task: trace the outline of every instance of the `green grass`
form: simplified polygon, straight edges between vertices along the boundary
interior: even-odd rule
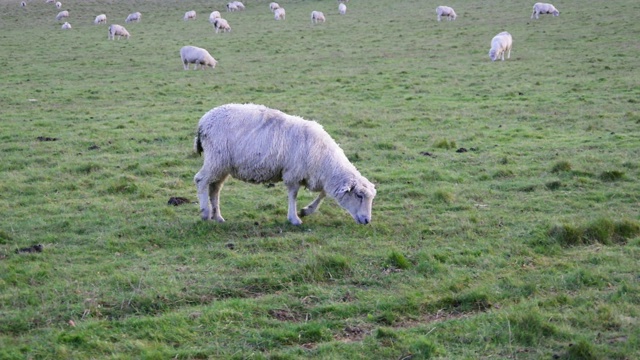
[[[206,18],[211,11],[225,9],[222,1],[67,1],[73,30],[61,31],[53,4],[0,0],[0,215],[0,359],[129,359],[247,359],[462,359],[493,358],[640,359],[640,281],[640,195],[640,51],[637,0],[615,0],[602,3],[555,3],[562,16],[529,20],[532,4],[496,0],[452,3],[459,19],[437,23],[434,4],[421,1],[349,1],[347,15],[339,17],[335,0],[278,2],[287,9],[287,20],[275,22],[266,2],[248,1],[246,12],[223,13],[233,32],[216,35]],[[271,187],[228,180],[221,194],[226,224],[200,222],[193,176],[203,163],[192,151],[196,123],[208,109],[230,102],[262,104],[318,121],[336,140],[360,171],[378,187],[371,225],[359,226],[331,199],[297,228],[286,222],[286,191],[281,183]],[[220,63],[211,71],[183,71],[178,50],[186,44],[207,48]],[[492,63],[487,56],[491,37],[506,29],[515,39],[510,60]],[[130,30],[130,40],[107,41],[107,26],[92,25],[100,12]],[[328,22],[312,26],[309,15],[312,10],[324,11]],[[127,14],[141,11],[141,23],[123,24]],[[166,203],[174,195],[194,202],[174,207]],[[45,245],[41,253],[14,252],[35,244]],[[183,22],[184,11],[197,10],[197,21]],[[300,192],[300,204],[309,203],[315,194]]]

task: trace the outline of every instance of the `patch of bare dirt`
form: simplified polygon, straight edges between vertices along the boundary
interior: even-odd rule
[[[178,206],[186,203],[190,203],[190,200],[186,198],[182,197],[171,197],[168,202],[168,205]]]

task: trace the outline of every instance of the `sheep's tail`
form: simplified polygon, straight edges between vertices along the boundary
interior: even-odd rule
[[[199,155],[201,155],[204,149],[203,150],[201,139],[201,134],[199,130],[194,140],[194,152],[195,152]]]

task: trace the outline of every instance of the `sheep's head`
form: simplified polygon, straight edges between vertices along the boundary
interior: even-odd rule
[[[496,60],[498,56],[497,55],[497,50],[493,48],[489,51],[489,56],[492,61],[494,61]]]
[[[559,16],[559,11],[556,9],[552,12],[553,16]]]
[[[344,184],[338,191],[336,199],[340,206],[347,210],[358,224],[367,224],[371,222],[372,216],[372,204],[373,200],[376,195],[376,191],[375,186],[364,177],[359,177],[361,178],[352,180]]]

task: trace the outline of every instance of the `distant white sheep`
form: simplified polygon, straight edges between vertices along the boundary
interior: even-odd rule
[[[277,9],[281,7],[280,6],[279,4],[275,2],[271,2],[269,5],[270,11],[273,12]]]
[[[533,7],[533,11],[531,17],[531,19],[533,19],[535,15],[535,19],[539,19],[539,14],[551,14],[554,16],[559,16],[559,12],[554,6],[554,5],[547,3],[536,3]]]
[[[53,3],[56,1],[54,0],[45,0],[45,4],[46,2],[47,4],[49,3]]]
[[[245,6],[242,2],[238,1],[234,1],[227,4],[227,11],[238,11],[245,10]]]
[[[341,15],[345,15],[347,10],[347,6],[343,3],[339,3],[338,8],[339,12]]]
[[[64,18],[70,17],[69,16],[69,12],[66,10],[59,12],[56,17],[56,20],[59,21]]]
[[[69,24],[71,23],[65,22],[61,27],[61,29],[65,30],[68,29],[72,29],[71,25]]]
[[[94,24],[106,24],[107,20],[107,18],[105,14],[101,14],[95,17]]]
[[[319,22],[325,22],[325,17],[323,13],[319,11],[312,11],[311,14],[311,19],[312,23],[316,24]]]
[[[489,56],[493,62],[499,58],[504,61],[505,57],[505,53],[507,53],[507,58],[510,58],[510,53],[512,46],[513,41],[511,34],[505,31],[498,34],[492,39],[491,44],[491,48],[489,52]]]
[[[204,151],[204,164],[194,177],[198,195],[202,219],[224,222],[219,203],[221,187],[229,176],[251,183],[266,183],[283,181],[288,190],[288,221],[295,226],[302,223],[300,218],[314,213],[327,195],[335,199],[342,208],[346,209],[358,224],[367,224],[371,222],[372,203],[376,193],[375,186],[363,176],[347,158],[341,148],[317,122],[311,121],[260,105],[250,104],[228,104],[211,109],[199,121],[197,135],[194,141],[194,150],[201,155]],[[299,189],[304,186],[311,191],[321,192],[309,205],[297,212],[297,196]]]
[[[141,13],[139,12],[135,12],[130,14],[129,14],[125,20],[125,23],[134,22],[139,22],[141,19]]]
[[[202,48],[197,47],[193,46],[185,46],[180,49],[180,54],[183,65],[185,70],[189,70],[189,64],[194,64],[194,70],[197,70],[199,64],[203,70],[207,67],[213,68],[217,65],[217,61],[212,57],[208,51]]]
[[[117,35],[118,39],[118,40],[122,37],[126,37],[128,40],[130,36],[129,32],[123,27],[123,26],[115,24],[113,24],[109,26],[108,31],[108,39],[113,40],[114,40]]]
[[[183,19],[185,21],[191,20],[195,20],[197,15],[195,10],[193,10],[185,12]]]
[[[453,21],[451,20],[455,20],[457,16],[453,8],[446,6],[439,6],[436,8],[437,20],[437,21],[441,21],[441,17],[448,17],[448,20]]]
[[[20,5],[22,6],[20,7],[26,8],[27,5],[25,1],[22,1]]]
[[[274,16],[275,20],[285,20],[286,12],[284,8],[280,7],[274,11]]]
[[[215,19],[221,18],[221,15],[219,11],[213,11],[212,13],[211,11],[209,18],[209,22],[212,24],[214,24]]]
[[[226,32],[230,32],[231,28],[227,20],[222,18],[218,18],[214,20],[213,25],[215,29],[215,32],[218,33],[219,31]]]
[[[232,3],[235,5],[238,10],[245,10],[245,6],[242,2],[238,1],[233,1]]]
[[[61,1],[60,3],[59,1],[55,3],[56,8],[59,9],[62,7]]]

